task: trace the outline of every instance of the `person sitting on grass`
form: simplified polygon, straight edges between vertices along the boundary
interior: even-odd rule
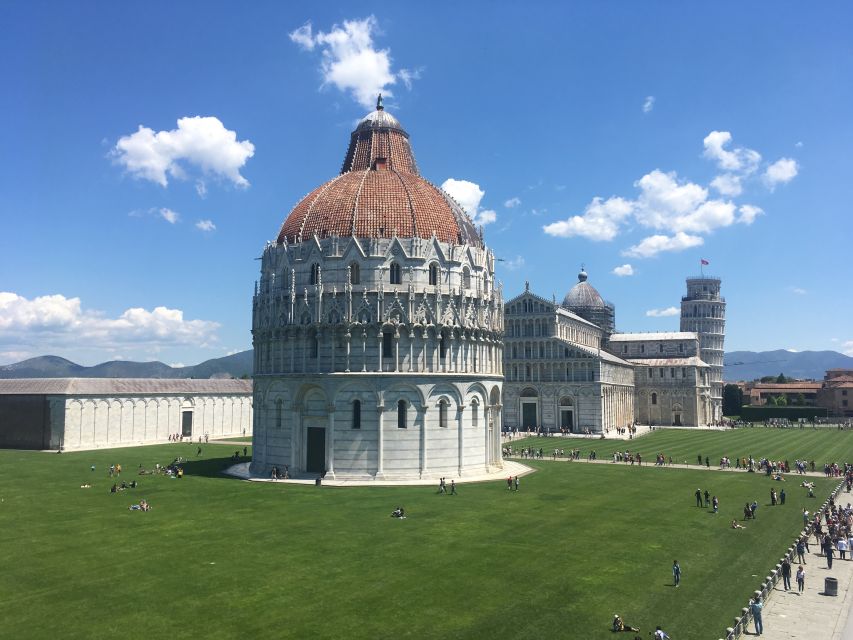
[[[392,512],[391,517],[401,519],[405,519],[405,512],[403,506],[399,506]]]
[[[114,483],[111,488],[110,491],[110,493],[117,493],[118,489],[117,485]]]
[[[732,520],[731,524],[731,528],[734,529],[745,529],[745,527],[744,526],[739,524],[736,520]]]
[[[151,507],[150,506],[145,499],[141,499],[139,504],[129,506],[129,510],[150,511]]]
[[[639,628],[635,628],[625,624],[621,618],[618,614],[614,614],[614,618],[612,624],[612,632],[633,632],[637,633],[641,630]]]

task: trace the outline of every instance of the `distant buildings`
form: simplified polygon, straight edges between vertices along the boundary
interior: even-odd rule
[[[0,448],[83,450],[168,442],[169,436],[176,434],[195,440],[202,437],[218,438],[250,434],[252,422],[252,381],[225,379],[187,379],[31,378],[27,379],[0,379]]]
[[[689,278],[688,293],[682,300],[681,332],[615,333],[615,306],[605,300],[589,282],[587,273],[582,269],[577,282],[560,304],[537,295],[527,287],[523,293],[505,303],[505,377],[504,427],[521,429],[538,428],[576,432],[604,433],[636,423],[672,426],[699,426],[719,421],[722,416],[722,356],[725,320],[725,301],[720,296],[719,278]]]
[[[817,395],[817,405],[826,408],[831,416],[853,417],[853,369],[832,369],[827,371],[821,388]]]
[[[743,391],[744,405],[757,406],[815,407],[825,409],[829,417],[853,417],[853,369],[831,369],[826,372],[823,382],[814,380],[777,382],[735,382]]]

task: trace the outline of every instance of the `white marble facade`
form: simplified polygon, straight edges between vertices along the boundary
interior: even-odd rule
[[[274,467],[295,474],[324,474],[336,478],[400,479],[434,477],[462,477],[467,473],[498,472],[502,467],[500,447],[503,341],[503,304],[494,276],[494,257],[486,247],[448,244],[432,238],[315,237],[302,243],[271,243],[265,248],[253,305],[253,330],[255,354],[253,474],[268,475]]]

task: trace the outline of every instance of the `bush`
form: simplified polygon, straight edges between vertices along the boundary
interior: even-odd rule
[[[828,413],[827,409],[818,407],[765,406],[742,406],[740,414],[741,419],[747,421],[760,421],[772,418],[786,418],[792,421],[795,421],[801,418],[812,419],[816,417],[827,417]]]

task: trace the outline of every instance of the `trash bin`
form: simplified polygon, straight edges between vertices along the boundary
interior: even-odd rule
[[[321,486],[322,482],[322,478],[321,477],[317,477],[315,480],[315,486]],[[837,582],[836,584],[836,589],[837,587]]]
[[[838,596],[838,582],[836,578],[830,577],[825,577],[825,584],[824,595],[829,596]]]

